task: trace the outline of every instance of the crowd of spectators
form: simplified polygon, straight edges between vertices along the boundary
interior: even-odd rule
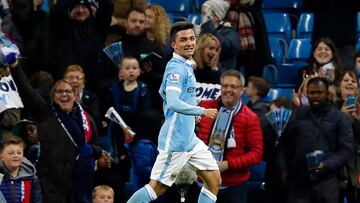
[[[126,202],[135,190],[141,188],[149,181],[151,169],[157,156],[158,134],[164,120],[162,99],[159,90],[167,63],[173,55],[174,43],[170,36],[171,22],[166,10],[160,5],[148,5],[146,0],[27,0],[9,1],[1,0],[0,5],[0,16],[2,23],[0,35],[0,124],[2,141],[0,145],[0,173],[4,174],[0,187],[0,201],[14,202],[10,199],[23,200],[27,198],[32,202],[83,203],[108,201],[118,203]],[[221,95],[216,100],[199,102],[199,106],[219,109],[219,119],[203,118],[197,121],[195,133],[211,149],[218,144],[212,139],[216,130],[224,130],[221,145],[222,154],[218,162],[222,180],[217,202],[247,202],[247,183],[251,175],[250,168],[262,161],[266,163],[264,183],[266,202],[341,202],[345,197],[348,203],[360,202],[360,90],[360,50],[355,52],[355,23],[353,18],[360,10],[358,3],[348,3],[354,7],[349,11],[340,6],[338,0],[312,2],[304,0],[304,8],[314,13],[315,17],[313,43],[307,63],[299,72],[297,81],[293,81],[296,87],[291,99],[281,97],[272,101],[267,97],[271,86],[263,77],[263,67],[273,63],[262,11],[263,0],[206,0],[200,8],[201,24],[194,28],[197,39],[192,59],[196,81],[202,83],[219,84]],[[269,121],[269,112],[288,108],[292,113],[280,135]],[[115,65],[102,49],[121,41],[120,63]],[[180,202],[180,196],[175,185],[154,202]],[[186,202],[196,202],[203,182],[197,180],[192,183],[186,198]],[[110,107],[114,108],[128,126],[120,126],[117,121],[104,116]],[[17,152],[20,163],[13,167],[5,157],[10,149]],[[325,154],[316,165],[309,166],[308,158],[315,150]],[[20,105],[9,103],[14,100],[6,94],[12,89],[21,100]],[[19,185],[12,186],[17,195],[8,193],[12,179]],[[340,15],[332,15],[333,11],[339,7]],[[28,191],[32,191],[23,198],[20,194]],[[225,124],[221,118],[230,118]],[[13,50],[14,44],[19,54]]]

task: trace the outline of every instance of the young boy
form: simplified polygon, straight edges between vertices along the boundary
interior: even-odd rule
[[[110,186],[106,185],[99,185],[94,188],[92,192],[92,199],[93,203],[113,203],[114,201],[114,192],[112,188]]]
[[[36,171],[34,166],[26,159],[24,159],[24,150],[25,146],[24,142],[21,138],[11,135],[3,138],[3,139],[0,145],[0,172],[3,176],[2,180],[0,184],[0,190],[8,203],[15,202],[22,202],[41,203],[41,191],[40,184],[35,174]]]
[[[121,116],[127,124],[127,125],[131,127],[135,126],[135,121],[139,113],[149,111],[151,107],[149,93],[147,85],[137,80],[141,72],[140,68],[139,63],[136,58],[130,57],[125,57],[122,61],[119,71],[119,82],[114,85],[111,89],[112,105],[115,109]],[[128,141],[127,136],[125,141]]]

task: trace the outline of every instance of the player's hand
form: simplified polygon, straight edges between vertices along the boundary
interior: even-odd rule
[[[216,109],[205,109],[205,112],[204,110],[203,115],[211,119],[215,119],[218,113],[218,110]]]

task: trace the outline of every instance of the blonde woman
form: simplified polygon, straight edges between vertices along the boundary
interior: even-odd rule
[[[219,84],[220,77],[219,64],[220,55],[221,49],[221,45],[219,40],[214,35],[209,33],[205,33],[200,36],[197,41],[197,46],[195,50],[194,57],[193,57],[196,63],[196,67],[195,74],[198,82],[209,83]]]
[[[156,43],[162,48],[164,48],[169,38],[171,25],[170,22],[169,18],[165,10],[162,6],[158,5],[149,5],[146,9],[145,11],[146,15],[145,26],[146,34],[148,39],[155,42]]]

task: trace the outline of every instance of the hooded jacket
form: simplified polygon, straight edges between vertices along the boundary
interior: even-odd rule
[[[9,171],[1,160],[0,165],[0,172],[3,176],[0,186],[0,190],[5,198],[7,203],[19,203],[17,202],[24,203],[41,203],[41,197],[42,199],[40,184],[35,174],[36,170],[34,166],[25,157],[20,166],[19,173],[17,177],[12,177]],[[15,193],[12,191],[16,191]]]

